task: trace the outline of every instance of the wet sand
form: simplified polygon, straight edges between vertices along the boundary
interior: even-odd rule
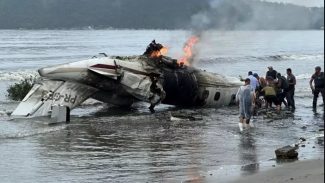
[[[296,183],[308,183],[306,182],[315,183],[324,183],[324,159],[316,159],[314,160],[309,160],[299,161],[291,163],[286,163],[282,165],[277,166],[272,169],[265,171],[249,176],[240,178],[232,183],[240,182],[241,183],[250,183],[254,182],[267,183],[285,183],[289,182]]]

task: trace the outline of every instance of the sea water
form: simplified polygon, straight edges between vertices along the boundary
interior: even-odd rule
[[[202,120],[192,121],[168,121],[168,111],[179,111],[183,109],[162,105],[157,107],[157,114],[150,114],[147,104],[140,103],[127,110],[111,107],[96,101],[87,102],[73,111],[70,124],[48,125],[47,118],[11,120],[8,115],[19,104],[6,98],[6,91],[9,85],[26,77],[36,75],[38,68],[90,58],[99,53],[105,53],[109,55],[138,55],[143,53],[146,47],[153,39],[169,48],[169,56],[179,58],[182,54],[182,46],[192,32],[184,31],[154,30],[0,30],[0,182],[178,182],[202,178],[207,172],[232,167],[245,167],[235,169],[241,174],[258,172],[260,167],[244,168],[248,165],[254,165],[269,161],[275,157],[274,149],[295,143],[302,137],[312,140],[323,126],[324,113],[320,105],[317,113],[312,112],[312,94],[308,83],[316,65],[320,65],[324,70],[324,31],[209,31],[203,34],[197,46],[198,50],[195,54],[195,66],[208,71],[222,74],[238,80],[239,76],[246,77],[249,70],[264,77],[269,65],[284,75],[287,68],[291,68],[297,79],[295,94],[296,110],[293,117],[274,121],[258,116],[253,119],[255,128],[244,134],[240,133],[238,127],[238,107],[227,107],[216,109],[185,109],[190,112],[196,111],[202,115]],[[311,140],[307,146],[314,146],[314,148],[299,149],[299,159],[323,157],[324,147]]]

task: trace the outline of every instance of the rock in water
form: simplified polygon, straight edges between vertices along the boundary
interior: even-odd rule
[[[297,147],[293,147],[288,145],[289,146],[285,146],[281,148],[275,150],[275,152],[277,159],[294,159],[298,157],[298,152],[296,151]]]
[[[302,141],[306,141],[306,139],[302,137],[298,138]]]

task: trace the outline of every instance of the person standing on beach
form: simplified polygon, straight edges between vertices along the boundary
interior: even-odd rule
[[[239,112],[240,114],[239,119],[240,117],[239,127],[240,131],[243,131],[243,128],[253,126],[252,122],[250,125],[250,120],[252,111],[252,107],[254,102],[254,93],[250,84],[250,79],[248,78],[246,79],[245,80],[245,84],[239,88],[237,93],[236,96],[236,102],[239,103]]]
[[[289,69],[288,67],[287,72],[288,89],[286,97],[288,103],[288,107],[291,107],[291,110],[294,111],[295,109],[295,104],[294,95],[295,91],[296,79],[294,75],[293,76],[292,71],[290,67]]]
[[[319,66],[315,67],[315,72],[312,76],[309,83],[310,85],[310,87],[314,96],[313,99],[313,110],[316,110],[317,103],[317,99],[319,95],[319,93],[321,93],[323,101],[323,105],[325,103],[324,96],[324,72],[321,72],[321,68],[322,67]],[[314,86],[313,87],[313,83],[312,85],[313,81],[314,82]]]

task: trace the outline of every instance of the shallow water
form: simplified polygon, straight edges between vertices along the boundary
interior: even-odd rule
[[[238,129],[238,110],[235,106],[216,109],[182,109],[164,105],[159,106],[156,114],[152,115],[147,109],[148,105],[141,103],[128,110],[124,110],[99,103],[88,103],[73,111],[70,124],[49,125],[46,118],[23,120],[10,120],[7,113],[12,111],[18,103],[10,101],[5,97],[7,86],[22,77],[34,73],[37,68],[50,65],[85,59],[100,52],[106,52],[112,55],[128,55],[141,54],[148,43],[153,39],[170,47],[170,54],[176,56],[189,33],[182,31],[161,31],[135,30],[114,31],[108,30],[94,31],[0,31],[0,158],[0,175],[2,182],[180,182],[188,180],[195,180],[211,172],[223,169],[232,169],[244,175],[260,171],[263,163],[273,162],[274,149],[295,143],[304,136],[310,144],[306,144],[306,148],[299,148],[299,159],[323,157],[324,148],[313,139],[322,132],[317,131],[323,126],[324,115],[320,105],[318,113],[313,113],[311,108],[312,96],[308,86],[308,81],[316,65],[324,66],[324,42],[323,31],[305,31],[209,32],[203,39],[208,40],[198,46],[203,48],[198,56],[199,60],[196,64],[200,68],[234,77],[243,76],[250,70],[264,76],[267,66],[271,65],[282,74],[290,66],[297,77],[296,100],[297,109],[293,117],[273,121],[259,116],[252,120],[256,128],[241,134]],[[170,121],[170,112],[183,110],[190,113],[195,112],[202,116],[202,120],[190,121],[186,120]],[[220,180],[225,174],[221,173]]]

